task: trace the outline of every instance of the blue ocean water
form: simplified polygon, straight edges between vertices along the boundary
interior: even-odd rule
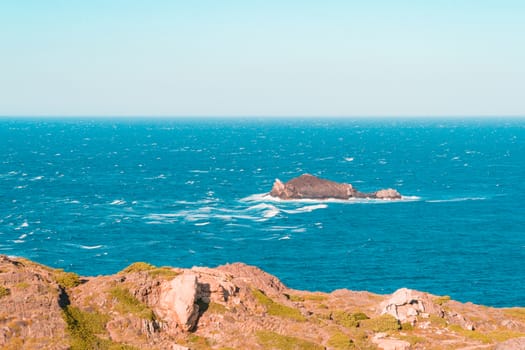
[[[0,123],[0,253],[27,257],[45,264],[88,275],[113,273],[136,261],[184,267],[199,265],[211,266],[238,261],[256,265],[275,275],[291,288],[328,291],[340,288],[389,293],[402,286],[451,296],[455,299],[496,306],[525,306],[525,120],[450,120],[246,119],[158,119],[153,120],[3,119]],[[284,181],[307,172],[336,181],[348,182],[365,193],[388,187],[397,188],[405,197],[403,201],[284,202],[265,197],[276,177]]]

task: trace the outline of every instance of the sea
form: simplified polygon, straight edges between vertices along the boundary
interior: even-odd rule
[[[452,297],[460,301],[500,307],[525,306],[525,119],[385,118],[381,119],[279,118],[135,118],[5,118],[0,119],[0,254],[25,257],[50,266],[85,275],[112,274],[137,261],[180,267],[211,266],[237,262],[255,265],[274,275],[290,288],[327,292],[343,288],[387,294],[404,287]],[[305,173],[350,184],[363,193],[393,187],[403,195],[402,200],[310,200],[284,201],[268,196],[275,179],[286,181]]]

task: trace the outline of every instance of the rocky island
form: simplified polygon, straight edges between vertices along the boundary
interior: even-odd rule
[[[350,184],[344,183],[340,183],[324,179],[308,174],[303,174],[284,183],[276,179],[269,195],[285,200],[298,199],[313,199],[317,200],[334,199],[348,200],[353,198],[362,199],[402,199],[400,193],[393,189],[385,189],[370,193],[364,193],[357,190]]]
[[[525,349],[525,308],[494,308],[453,301],[448,296],[438,296],[403,288],[389,296],[341,289],[330,293],[300,291],[288,288],[275,277],[255,267],[239,263],[225,265],[214,268],[196,267],[189,269],[155,266],[145,263],[134,263],[120,272],[109,276],[85,277],[44,266],[26,259],[0,256],[0,349],[150,349],[193,350],[216,349],[304,349],[309,350],[380,349],[389,350],[420,349],[460,349],[464,350],[489,349]]]

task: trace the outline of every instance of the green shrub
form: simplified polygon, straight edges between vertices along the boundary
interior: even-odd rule
[[[110,346],[108,340],[100,339],[97,335],[105,333],[105,325],[109,319],[108,315],[104,315],[97,313],[92,313],[84,312],[75,307],[69,306],[63,309],[63,317],[66,322],[68,332],[71,337],[71,350],[98,349],[106,349]]]
[[[218,303],[212,302],[208,303],[207,312],[212,313],[219,314],[223,314],[227,312],[227,308],[223,305]]]
[[[264,349],[294,350],[324,350],[324,347],[321,346],[303,339],[297,338],[295,337],[282,335],[271,331],[262,330],[256,332],[257,339],[260,345],[262,345]]]
[[[188,344],[192,350],[206,350],[211,349],[210,341],[206,338],[195,334],[190,334],[188,338]]]
[[[10,295],[11,293],[9,289],[2,286],[0,286],[0,298]]]
[[[155,266],[145,262],[135,262],[130,265],[122,270],[121,273],[130,273],[148,271],[156,268]]]
[[[140,350],[137,348],[129,345],[113,343],[109,345],[108,350]]]
[[[451,300],[451,297],[447,295],[443,296],[435,297],[433,301],[435,304],[442,305]]]
[[[386,314],[370,319],[361,321],[360,325],[364,328],[369,329],[375,332],[382,332],[395,331],[400,330],[401,326],[398,320],[390,314]]]
[[[344,327],[350,328],[359,326],[360,321],[365,320],[370,318],[365,314],[360,312],[358,313],[349,313],[341,310],[337,310],[332,313],[331,318],[338,324]]]
[[[439,327],[446,327],[447,325],[447,321],[443,318],[436,315],[431,314],[429,317],[429,322],[430,320],[431,324]]]
[[[301,296],[295,295],[289,295],[285,294],[285,295],[290,301],[297,302],[304,302],[305,300],[305,298]]]
[[[150,320],[152,321],[155,320],[155,316],[152,310],[143,303],[133,296],[127,289],[117,286],[112,288],[111,288],[109,292],[112,297],[116,299],[118,303],[117,310],[122,313],[130,313],[135,315],[140,318]]]
[[[180,273],[174,270],[173,268],[169,267],[161,267],[148,271],[149,275],[153,277],[162,277],[168,279],[172,279],[179,275]]]
[[[413,325],[409,322],[405,322],[401,324],[401,329],[405,331],[410,331],[414,329]]]
[[[507,329],[499,329],[494,331],[490,331],[485,333],[475,330],[467,330],[458,325],[449,325],[448,329],[453,331],[467,338],[474,340],[480,341],[484,343],[502,342],[513,338],[517,338],[524,337],[525,333],[521,332],[512,331]]]
[[[414,335],[398,335],[398,337],[402,340],[408,341],[411,345],[413,345],[423,343],[427,340],[423,337],[418,336]]]
[[[318,302],[325,301],[329,298],[325,295],[321,294],[307,294],[309,295],[305,295],[304,299],[306,300]]]
[[[277,303],[267,296],[261,291],[257,289],[252,290],[253,295],[260,304],[266,307],[267,313],[270,315],[292,319],[298,321],[306,321],[306,318],[301,314],[299,310]]]
[[[26,289],[30,287],[30,284],[28,282],[22,281],[24,282],[20,282],[15,285],[16,288],[21,289]]]
[[[119,273],[128,273],[147,272],[150,276],[155,277],[173,278],[180,274],[175,271],[170,267],[157,267],[151,264],[143,262],[135,262],[124,269]]]
[[[89,349],[108,350],[138,350],[137,348],[128,345],[116,343],[108,339],[104,339],[99,336],[105,336],[107,333],[105,326],[109,320],[109,316],[96,312],[85,312],[76,307],[68,306],[63,309],[63,317],[67,325],[67,331],[71,338],[70,350],[85,350]]]
[[[61,269],[58,269],[54,271],[54,275],[53,276],[56,282],[60,287],[64,289],[76,287],[77,286],[81,283],[79,275],[75,273],[71,272],[66,272]]]
[[[335,350],[348,350],[355,349],[355,345],[353,341],[350,337],[345,334],[341,332],[336,332],[332,334],[327,343],[327,345],[331,348]]]

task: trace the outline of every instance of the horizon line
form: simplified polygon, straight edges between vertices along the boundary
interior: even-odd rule
[[[451,114],[447,115],[424,115],[426,114],[418,115],[259,115],[255,114],[239,115],[238,114],[232,115],[146,115],[131,114],[129,115],[121,114],[110,114],[106,115],[100,114],[91,115],[87,114],[74,114],[70,115],[66,114],[38,114],[34,115],[24,114],[16,115],[0,114],[0,119],[15,118],[33,118],[37,119],[50,118],[65,118],[78,119],[91,118],[142,119],[146,118],[149,119],[246,119],[250,118],[259,119],[445,119],[449,118],[458,119],[492,119],[496,118],[507,119],[518,119],[525,118],[525,114],[520,115],[516,114],[506,115],[499,115],[495,114],[487,115],[455,115]]]

